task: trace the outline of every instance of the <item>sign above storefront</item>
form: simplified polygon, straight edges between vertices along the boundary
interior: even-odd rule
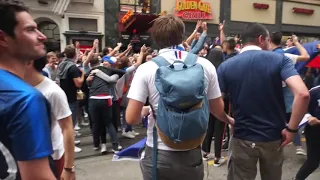
[[[209,2],[205,2],[202,0],[177,0],[176,2],[175,15],[183,19],[191,20],[196,19],[213,19],[213,15],[211,5]]]

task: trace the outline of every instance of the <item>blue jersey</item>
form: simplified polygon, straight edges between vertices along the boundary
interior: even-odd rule
[[[0,179],[21,179],[20,175],[18,171],[17,161],[27,161],[49,157],[53,153],[51,139],[51,125],[49,117],[49,107],[45,98],[42,94],[15,75],[9,72],[0,69]]]
[[[219,83],[221,91],[227,94],[230,93],[231,101],[235,120],[234,137],[244,140],[256,142],[271,142],[281,139],[281,132],[285,126],[286,122],[285,115],[285,109],[282,90],[282,82],[291,76],[298,75],[291,60],[283,55],[266,51],[248,50],[227,60],[220,65],[217,71]]]

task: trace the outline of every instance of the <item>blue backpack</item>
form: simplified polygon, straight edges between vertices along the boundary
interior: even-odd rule
[[[151,60],[159,66],[155,76],[155,85],[160,95],[158,103],[158,107],[156,115],[153,113],[155,120],[155,125],[153,129],[154,152],[153,155],[153,177],[156,178],[157,156],[157,136],[159,135],[162,142],[170,148],[182,150],[194,149],[200,146],[204,140],[208,124],[209,114],[209,104],[205,90],[207,86],[203,66],[197,63],[198,56],[189,52],[185,60],[186,61],[176,61],[171,65],[165,58],[158,56]],[[153,112],[155,110],[151,107]]]

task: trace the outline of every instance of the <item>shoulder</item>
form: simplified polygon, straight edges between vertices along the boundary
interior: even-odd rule
[[[215,70],[216,69],[212,63],[208,60],[204,58],[200,57],[198,57],[198,59],[197,63],[203,66],[204,69],[211,70]]]
[[[61,99],[65,94],[63,90],[62,90],[60,86],[59,86],[53,81],[48,78],[45,78],[43,82],[42,83],[40,88],[36,88],[45,96],[49,95],[48,96],[51,97],[49,96],[54,96],[56,98]],[[49,97],[45,97],[47,98]]]
[[[208,60],[204,58],[200,57],[199,56],[197,63],[201,65],[202,65],[202,66],[204,70],[204,72],[207,77],[211,79],[216,77],[216,73],[217,74],[215,66]]]
[[[72,65],[71,65],[69,70],[76,70],[81,71],[78,69],[80,68],[76,66],[78,65],[74,64]]]
[[[157,69],[158,69],[158,67],[156,63],[152,61],[149,61],[145,63],[140,65],[137,69],[137,72],[141,72],[142,71],[146,73],[154,71]]]

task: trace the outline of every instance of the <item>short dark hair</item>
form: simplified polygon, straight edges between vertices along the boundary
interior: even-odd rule
[[[151,30],[151,34],[152,38],[154,41],[159,47],[160,48],[164,48],[176,45],[181,44],[183,40],[185,32],[185,27],[184,23],[180,18],[173,15],[163,15],[165,16],[161,16],[154,21]]]
[[[57,54],[57,58],[60,58],[58,59],[63,58],[65,57],[65,53],[63,52]]]
[[[100,63],[99,56],[98,58],[99,55],[98,54],[94,54],[90,61],[90,63],[92,66],[96,65]]]
[[[234,39],[233,38],[228,40],[223,41],[223,45],[225,42],[227,44],[227,48],[230,50],[234,50],[236,46],[236,43]]]
[[[43,69],[47,63],[47,59],[46,56],[40,58],[36,60],[35,59],[33,65],[35,69],[39,72],[42,72]]]
[[[28,12],[28,8],[26,6],[25,7],[23,2],[16,0],[0,0],[0,29],[8,35],[12,37],[15,37],[14,30],[18,23],[16,19],[16,13],[23,12]]]
[[[280,45],[281,44],[282,34],[282,33],[278,31],[276,32],[272,32],[270,36],[271,40],[272,43],[276,45]]]
[[[112,48],[110,46],[106,46],[108,47],[103,48],[102,52],[103,56],[107,55],[112,52],[109,52],[109,48]]]
[[[247,28],[243,31],[242,36],[242,43],[245,44],[251,43],[256,44],[257,42],[257,38],[262,35],[263,38],[266,38],[268,35],[268,31],[264,25],[257,23],[252,23],[247,26]]]
[[[66,58],[72,59],[73,58],[76,56],[76,50],[74,46],[73,45],[70,45],[66,46],[66,47],[64,51]]]

